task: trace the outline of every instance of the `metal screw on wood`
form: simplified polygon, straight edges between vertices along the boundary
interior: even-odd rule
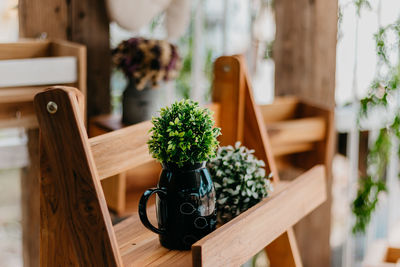
[[[231,69],[232,68],[228,65],[224,65],[223,67],[223,71],[225,72],[229,72]]]
[[[47,111],[51,114],[53,114],[57,112],[58,107],[56,103],[51,101],[49,103],[48,101],[47,107]]]

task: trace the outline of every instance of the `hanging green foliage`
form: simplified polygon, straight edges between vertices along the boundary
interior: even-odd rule
[[[385,126],[381,129],[377,138],[369,151],[367,159],[368,166],[367,171],[367,175],[359,180],[359,188],[355,199],[352,206],[352,211],[356,217],[356,221],[352,231],[355,233],[364,233],[370,221],[372,213],[375,211],[379,198],[380,193],[388,190],[386,184],[386,170],[389,160],[393,138],[397,138],[400,142],[400,113],[390,114],[389,109],[391,107],[398,111],[400,106],[399,99],[400,61],[393,62],[390,60],[393,56],[400,53],[400,19],[398,21],[385,27],[380,28],[374,36],[376,44],[376,51],[378,59],[378,70],[367,96],[360,101],[360,109],[359,120],[368,117],[369,113],[377,109],[385,109],[388,121]],[[389,33],[395,34],[396,38],[395,43],[389,43],[387,37]],[[400,156],[400,149],[397,154]]]

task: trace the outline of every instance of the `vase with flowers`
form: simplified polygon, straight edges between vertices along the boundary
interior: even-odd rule
[[[128,79],[128,83],[123,95],[122,105],[123,109],[122,122],[128,125],[151,119],[158,109],[157,101],[159,97],[158,90],[154,90],[162,83],[168,81],[177,77],[181,65],[181,61],[176,46],[164,40],[151,40],[139,37],[129,39],[121,42],[112,52],[113,62],[118,69],[122,70]]]

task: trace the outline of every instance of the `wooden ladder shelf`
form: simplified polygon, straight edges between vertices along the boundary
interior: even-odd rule
[[[107,207],[100,181],[124,171],[154,161],[149,155],[146,143],[151,122],[145,122],[89,139],[84,126],[82,112],[84,99],[77,89],[64,87],[56,87],[35,96],[34,104],[41,132],[41,266],[225,266],[239,266],[265,247],[268,254],[271,266],[301,266],[301,260],[297,248],[292,226],[326,200],[326,190],[325,171],[322,165],[315,166],[290,182],[280,182],[277,173],[267,134],[261,114],[254,102],[247,78],[245,66],[241,57],[221,57],[216,61],[214,70],[215,76],[213,102],[209,107],[215,111],[216,124],[222,128],[222,135],[220,141],[222,145],[232,144],[238,140],[246,146],[255,150],[258,157],[266,162],[266,170],[274,173],[274,192],[264,200],[194,244],[191,251],[179,251],[169,250],[159,245],[158,236],[143,227],[136,214],[113,227]],[[46,107],[53,101],[58,107],[56,112],[51,114]],[[155,216],[154,208],[148,212]]]

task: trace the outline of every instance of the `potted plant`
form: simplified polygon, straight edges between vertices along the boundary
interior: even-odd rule
[[[219,147],[216,158],[211,161],[208,165],[211,174],[213,178],[214,185],[216,190],[217,200],[218,222],[222,224],[227,222],[259,202],[264,198],[268,196],[268,191],[272,190],[272,186],[270,182],[272,174],[267,175],[264,168],[265,164],[262,160],[258,160],[253,154],[255,150],[250,150],[245,147],[240,145],[240,142],[236,142],[235,147],[229,146]]]
[[[139,205],[139,213],[142,223],[149,229],[159,234],[161,244],[170,249],[190,249],[192,244],[215,229],[216,221],[216,211],[215,206],[216,199],[214,187],[205,163],[215,156],[218,143],[217,138],[220,134],[220,129],[215,127],[211,112],[205,108],[200,108],[197,102],[189,100],[183,100],[173,104],[169,107],[161,109],[160,116],[152,119],[153,126],[150,131],[151,136],[148,142],[149,150],[153,157],[160,161],[163,167],[157,188],[146,190],[142,196]],[[158,228],[152,226],[148,220],[146,212],[146,203],[152,193],[157,193],[156,207],[158,223]]]
[[[121,42],[118,47],[112,50],[113,61],[117,68],[123,71],[128,80],[127,86],[123,94],[122,104],[123,108],[122,122],[125,124],[132,124],[151,119],[152,115],[155,115],[158,108],[157,101],[158,97],[157,90],[153,90],[161,83],[177,77],[181,65],[181,61],[176,46],[165,41],[161,40],[150,40],[142,38],[131,38]]]

